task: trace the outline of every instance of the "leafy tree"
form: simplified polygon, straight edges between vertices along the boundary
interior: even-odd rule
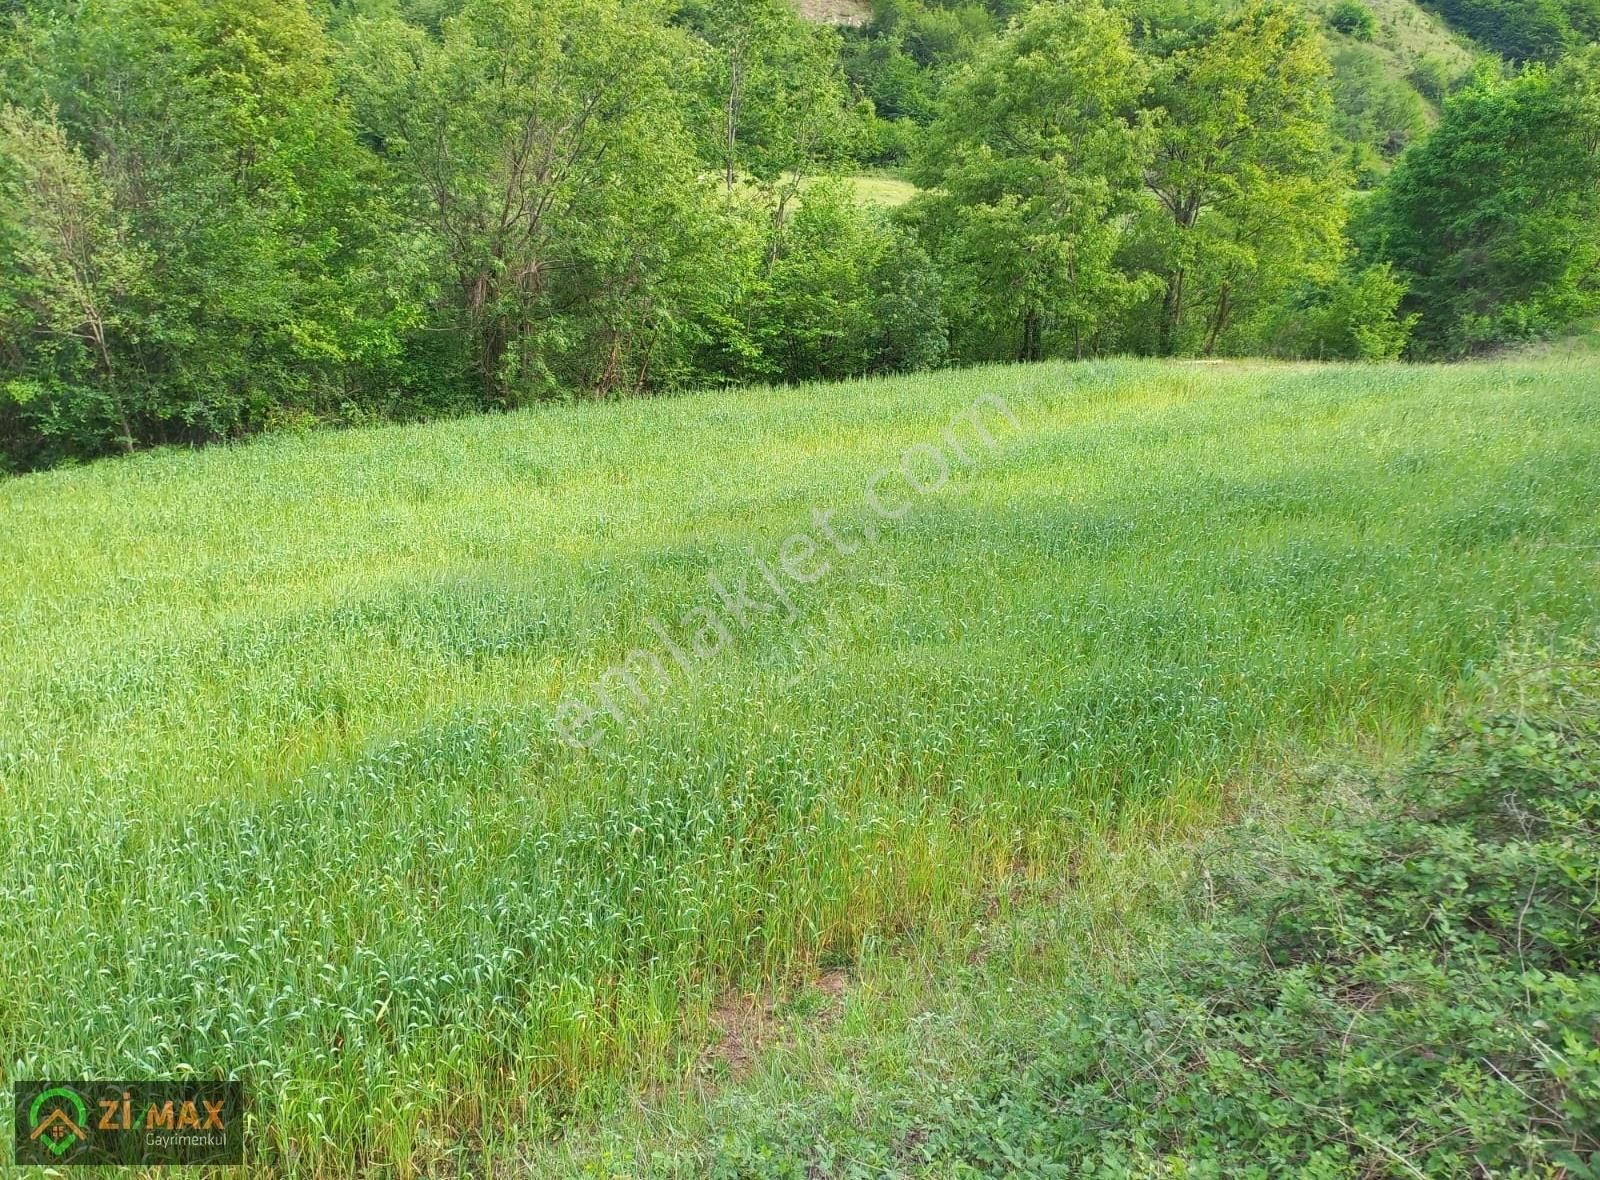
[[[964,356],[1007,355],[1029,361],[1066,347],[1081,356],[1143,285],[1112,265],[1122,234],[1121,220],[1138,188],[1145,138],[1136,110],[1143,77],[1123,18],[1094,0],[1069,5],[1040,5],[1029,12],[948,92],[944,113],[931,130],[926,158],[918,168],[921,184],[933,191],[920,212],[923,228],[947,274]]]
[[[987,5],[968,1],[942,2],[938,0],[874,0],[872,29],[898,40],[917,64],[935,71],[971,61],[1004,26],[1005,22],[1020,13],[1027,5],[1010,3]]]
[[[762,355],[760,376],[781,381],[828,380],[934,365],[942,358],[944,326],[940,310],[938,281],[926,256],[907,235],[887,224],[881,215],[857,205],[848,184],[826,183],[808,189],[772,253],[773,259],[756,294],[750,316]]]
[[[1314,30],[1296,10],[1273,2],[1254,2],[1198,35],[1159,64],[1150,98],[1159,128],[1153,159],[1144,175],[1154,203],[1143,220],[1143,253],[1164,278],[1153,344],[1162,355],[1192,348],[1211,354],[1234,323],[1277,295],[1332,264],[1339,252],[1346,180],[1334,162],[1327,61]]]
[[[718,161],[730,191],[743,175],[768,184],[787,178],[794,184],[821,165],[846,156],[851,125],[837,32],[802,21],[786,0],[727,0],[688,8],[685,18],[705,41],[700,79],[701,101],[696,120],[706,157]]]
[[[1369,358],[1393,355],[1418,319],[1415,352],[1453,354],[1550,328],[1597,305],[1596,50],[1506,80],[1485,74],[1451,103],[1439,134],[1415,148],[1434,113],[1366,47],[1342,42],[1330,69],[1316,25],[1284,0],[873,0],[870,25],[843,33],[808,23],[784,0],[14,0],[0,8],[0,463],[13,469],[168,442],[201,442],[304,421],[412,417],[582,393],[613,397],[710,382],[819,379],[924,367],[956,359],[1236,351]],[[1546,58],[1600,31],[1600,0],[1438,0],[1512,58]],[[846,185],[823,179],[863,160],[914,160],[925,193],[901,215],[861,208]],[[1360,203],[1362,258],[1345,257],[1350,170],[1373,185],[1400,159],[1382,196]],[[1329,18],[1358,39],[1370,30],[1371,12],[1347,0]],[[1452,87],[1448,70],[1424,59],[1412,73],[1435,100]]]
[[[1487,70],[1447,104],[1443,122],[1433,135],[1402,159],[1365,222],[1362,236],[1370,255],[1392,261],[1411,289],[1404,307],[1420,316],[1415,348],[1426,355],[1456,355],[1547,332],[1600,307],[1600,49],[1593,48],[1553,69],[1536,66],[1509,80]]]
[[[65,441],[94,449],[114,433],[120,446],[129,451],[136,445],[127,399],[122,387],[125,351],[130,348],[128,302],[144,284],[150,258],[131,239],[126,224],[115,215],[110,192],[101,177],[66,137],[53,113],[42,118],[8,105],[0,109],[0,191],[9,210],[0,258],[12,293],[8,314],[13,342],[30,335],[38,341],[29,365],[14,353],[11,367],[22,374],[0,387],[0,395],[23,409],[41,435],[68,435]]]
[[[101,275],[145,273],[136,300],[126,284],[101,285],[108,354],[91,373],[49,333],[23,346],[7,362],[18,388],[50,391],[51,417],[24,426],[23,433],[66,430],[65,406],[90,403],[63,391],[94,388],[99,402],[121,404],[128,417],[96,438],[83,418],[75,446],[86,455],[111,446],[226,436],[259,427],[278,407],[324,413],[363,393],[352,375],[364,361],[393,348],[395,308],[386,306],[378,250],[386,235],[362,176],[362,158],[333,91],[329,43],[303,3],[244,0],[87,0],[79,6],[41,6],[40,16],[16,26],[6,87],[34,122],[13,121],[13,144],[34,160],[83,158],[73,183],[108,259],[115,241],[140,242],[149,265],[103,269]],[[23,267],[39,290],[49,288],[37,249]],[[13,212],[38,226],[40,210],[24,201]],[[38,130],[41,118],[61,130],[55,146]],[[19,235],[39,246],[37,231]]]
[[[904,48],[901,37],[897,34],[857,40],[848,46],[845,60],[847,75],[853,84],[870,98],[878,114],[889,119],[907,119],[920,124],[931,122],[936,112],[936,85],[933,73],[920,66]]]
[[[688,261],[682,224],[698,206],[695,160],[668,82],[684,56],[666,28],[633,3],[560,0],[535,6],[511,0],[467,0],[460,13],[445,20],[438,40],[395,18],[360,21],[353,28],[350,82],[362,128],[390,166],[402,191],[407,222],[436,255],[440,279],[436,304],[466,343],[470,367],[487,402],[510,407],[530,396],[574,388],[633,389],[647,383],[673,258]]]

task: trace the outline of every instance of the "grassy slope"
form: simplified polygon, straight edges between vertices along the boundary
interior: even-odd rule
[[[1428,11],[1413,0],[1362,0],[1378,19],[1379,31],[1372,44],[1389,56],[1397,74],[1404,76],[1416,59],[1431,56],[1440,57],[1459,73],[1471,66],[1475,52],[1469,39],[1453,30],[1441,17]],[[1319,11],[1328,12],[1338,0],[1326,0],[1317,6]]]
[[[882,172],[870,172],[844,175],[838,178],[820,176],[807,178],[801,182],[801,193],[817,184],[840,179],[850,186],[856,203],[863,206],[877,206],[893,209],[909,203],[916,195],[918,191],[915,185],[897,176]]]
[[[1595,617],[1592,538],[1600,503],[1600,372],[1554,360],[1449,369],[1102,364],[989,370],[805,390],[536,410],[504,418],[273,441],[232,452],[171,453],[0,483],[0,782],[0,1040],[11,1076],[241,1071],[258,1087],[267,1149],[338,1170],[359,1143],[366,1159],[419,1161],[533,1132],[630,1061],[665,1063],[723,990],[858,956],[866,940],[909,929],[964,929],[972,902],[1007,880],[1058,878],[1094,834],[1213,815],[1229,780],[1325,742],[1407,743],[1472,662],[1533,615],[1573,625]],[[594,752],[574,753],[551,733],[550,711],[638,645],[659,648],[650,617],[687,643],[686,612],[713,603],[707,573],[737,581],[828,508],[848,538],[873,520],[862,493],[875,473],[996,390],[1023,420],[937,490],[811,587],[789,586],[805,622],[765,620],[688,675],[673,675]]]
[[[1353,46],[1363,46],[1377,55],[1387,76],[1416,91],[1410,76],[1419,61],[1425,58],[1438,59],[1446,64],[1450,77],[1460,77],[1470,70],[1477,52],[1469,38],[1455,31],[1440,17],[1411,0],[1363,0],[1378,20],[1378,30],[1371,42],[1361,43],[1328,27],[1327,34],[1331,55]],[[1418,92],[1430,123],[1436,123],[1441,112],[1432,100]],[[1338,0],[1317,0],[1314,9],[1325,15],[1336,6]]]
[[[863,205],[879,205],[891,208],[902,206],[910,202],[917,195],[916,185],[894,176],[875,174],[853,175],[848,178],[856,193],[857,200]]]

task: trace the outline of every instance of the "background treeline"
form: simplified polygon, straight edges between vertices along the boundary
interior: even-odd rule
[[[1592,46],[1596,0],[1445,1],[1438,9],[1506,57],[1394,52],[1392,27],[1354,0],[1319,13],[1283,2],[877,0],[860,29],[810,24],[780,0],[14,0],[0,6],[0,468],[24,469],[153,444],[203,441],[322,422],[427,417],[565,396],[621,396],[710,384],[831,379],[981,360],[1120,353],[1370,358],[1459,355],[1552,330],[1600,306],[1600,57]],[[916,181],[918,196],[895,210],[863,201],[851,174],[886,166]]]
[[[1434,0],[1435,8],[1455,26],[1488,48],[1514,61],[1551,60],[1600,36],[1600,0]]]

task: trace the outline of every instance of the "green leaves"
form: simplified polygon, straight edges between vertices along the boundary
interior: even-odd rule
[[[379,257],[388,223],[333,89],[325,35],[303,4],[270,4],[255,0],[94,0],[65,17],[22,26],[35,69],[19,76],[8,135],[19,176],[32,169],[25,199],[8,203],[6,302],[29,308],[35,330],[0,360],[6,374],[47,388],[0,442],[15,464],[31,465],[156,442],[227,436],[260,428],[271,410],[326,411],[354,396],[351,358],[392,350],[396,306]],[[41,168],[60,182],[40,186]]]
[[[921,204],[923,229],[950,281],[954,321],[962,326],[960,346],[963,356],[1030,360],[1067,350],[1082,355],[1140,287],[1113,264],[1124,231],[1121,222],[1139,182],[1145,138],[1136,106],[1144,71],[1131,46],[1125,19],[1097,3],[1034,7],[951,89],[942,118],[932,127],[918,180],[935,192]]]
[[[1331,284],[1343,251],[1347,178],[1337,163],[1326,62],[1315,29],[1298,12],[1279,4],[1255,3],[1209,21],[1154,28],[1155,14],[1141,13],[1139,52],[1122,13],[1092,3],[1035,7],[947,91],[944,116],[930,129],[918,179],[931,193],[914,213],[946,276],[958,354],[969,359],[1034,359],[1049,355],[1081,356],[1117,349],[1187,354],[1260,350],[1264,325],[1308,287]],[[1405,332],[1393,317],[1366,346],[1374,356],[1393,351],[1387,337]]]
[[[1442,126],[1400,162],[1363,228],[1367,253],[1391,261],[1411,289],[1405,308],[1419,315],[1418,350],[1430,355],[1458,356],[1552,331],[1600,307],[1600,101],[1600,50],[1592,49],[1549,70],[1537,66],[1507,81],[1485,72],[1447,104]]]
[[[1346,180],[1335,162],[1327,63],[1315,33],[1301,14],[1283,4],[1250,3],[1162,61],[1151,93],[1159,135],[1145,181],[1153,201],[1144,223],[1164,291],[1151,342],[1157,352],[1214,352],[1227,341],[1229,330],[1309,278],[1330,272],[1341,251]]]

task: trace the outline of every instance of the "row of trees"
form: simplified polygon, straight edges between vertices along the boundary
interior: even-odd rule
[[[854,115],[829,31],[803,24],[778,0],[671,14],[632,0],[476,0],[429,9],[372,4],[316,13],[302,0],[85,0],[30,4],[0,25],[0,447],[13,468],[155,443],[223,438],[294,422],[450,413],[569,393],[624,394],[698,383],[785,380],[938,362],[941,306],[926,258],[904,230],[860,212],[842,189],[802,185],[845,155]]]
[[[1124,11],[1090,4],[1039,4],[952,84],[920,154],[916,177],[928,191],[911,215],[948,285],[956,356],[1004,359],[1114,351],[1162,355],[1240,353],[1328,358],[1457,357],[1557,330],[1600,308],[1600,48],[1508,73],[1487,63],[1447,101],[1441,126],[1406,153],[1374,192],[1357,189],[1333,108],[1323,38],[1303,12],[1273,4],[1248,4],[1219,17],[1141,25]]]
[[[910,163],[921,145],[920,129],[933,121],[941,107],[945,88],[979,57],[1027,5],[1016,0],[871,0],[872,21],[845,34],[844,61],[851,83],[874,104],[863,153],[880,166],[901,167]],[[1382,24],[1362,0],[1338,0],[1322,15],[1332,67],[1334,130],[1361,187],[1373,186],[1400,152],[1427,130],[1443,97],[1460,78],[1464,67],[1457,56],[1419,53],[1401,46],[1395,27]],[[1132,22],[1135,40],[1160,52],[1173,32],[1221,19],[1231,7],[1227,0],[1195,0],[1179,5],[1157,0],[1118,4]]]
[[[1340,275],[1348,181],[1332,139],[1326,61],[1313,25],[1292,8],[1260,4],[1169,38],[1162,53],[1139,52],[1124,14],[1095,4],[1049,5],[1033,8],[953,89],[919,169],[919,180],[932,194],[917,211],[960,306],[959,354],[1031,359],[1068,352],[1134,351],[1158,355],[1302,349],[1273,317],[1292,293],[1330,291]],[[1360,355],[1394,355],[1405,338],[1392,314],[1401,292],[1391,281],[1382,281],[1366,317],[1390,330]]]
[[[1320,25],[1278,0],[1208,5],[1070,0],[894,10],[878,14],[950,71],[935,90],[895,86],[896,58],[801,21],[783,0],[357,0],[318,7],[294,0],[16,0],[0,28],[0,464],[19,469],[163,442],[209,440],[309,422],[445,414],[573,395],[621,396],[696,385],[826,379],[965,361],[1108,353],[1395,356],[1417,319],[1419,351],[1461,351],[1579,313],[1594,300],[1595,59],[1592,54],[1506,78],[1486,73],[1450,104],[1442,129],[1407,156],[1381,193],[1356,199]],[[860,204],[842,175],[883,149],[883,101],[927,104],[896,123],[923,195],[896,215]],[[1493,292],[1476,279],[1482,256],[1496,267]],[[1428,216],[1448,196],[1450,217]]]

